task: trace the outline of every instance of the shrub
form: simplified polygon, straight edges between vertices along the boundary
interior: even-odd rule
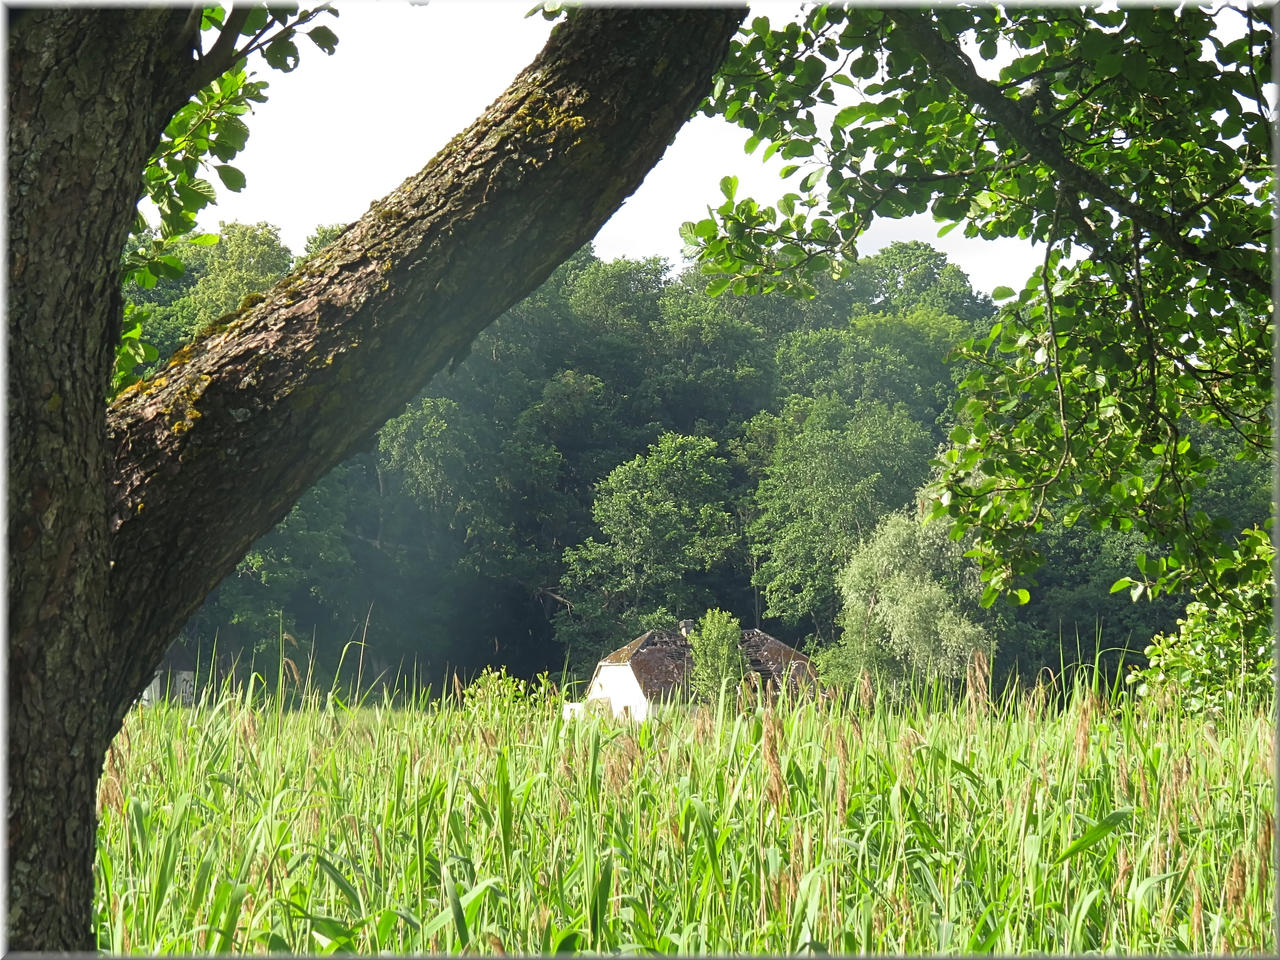
[[[1221,594],[1206,590],[1188,605],[1175,633],[1159,635],[1144,650],[1149,662],[1146,668],[1132,670],[1126,680],[1143,696],[1164,696],[1173,699],[1189,712],[1219,713],[1231,704],[1255,705],[1268,702],[1275,694],[1275,650],[1272,634],[1272,602],[1276,582],[1271,572],[1275,553],[1266,529],[1255,527],[1243,531],[1231,561],[1238,578],[1236,586]]]
[[[1189,603],[1175,633],[1157,635],[1144,651],[1150,663],[1146,668],[1133,670],[1126,679],[1143,696],[1172,695],[1190,713],[1219,713],[1234,702],[1252,706],[1264,703],[1275,695],[1275,663],[1273,639],[1270,632],[1270,618],[1250,609],[1241,590],[1232,596],[1212,604],[1198,599]],[[1264,599],[1253,597],[1255,603]]]
[[[723,610],[715,609],[707,612],[700,620],[698,629],[689,634],[693,664],[690,681],[692,691],[696,697],[714,702],[718,698],[724,681],[736,686],[744,675],[746,666],[741,647],[741,629],[739,620]]]

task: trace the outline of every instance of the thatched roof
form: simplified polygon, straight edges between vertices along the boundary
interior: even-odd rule
[[[599,665],[629,665],[645,696],[651,699],[687,691],[689,674],[692,668],[692,649],[686,634],[680,630],[651,630],[603,658]],[[742,632],[741,645],[750,670],[758,676],[762,684],[771,681],[776,688],[791,687],[812,682],[816,677],[809,657],[761,630],[750,628]]]
[[[816,682],[816,673],[808,656],[759,629],[751,628],[743,631],[741,645],[751,670],[765,680],[771,680],[776,688]]]
[[[629,665],[645,696],[652,699],[686,689],[688,675],[692,666],[691,647],[687,638],[676,631],[651,630],[600,660],[601,665],[614,664],[625,664]]]

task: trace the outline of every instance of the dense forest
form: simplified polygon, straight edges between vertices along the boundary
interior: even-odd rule
[[[705,278],[656,260],[600,262],[587,247],[477,339],[472,349],[381,430],[373,444],[325,476],[253,550],[189,621],[178,642],[205,657],[216,647],[222,660],[287,657],[325,679],[360,662],[365,677],[413,675],[439,689],[446,674],[503,665],[520,676],[546,670],[583,677],[601,655],[647,629],[719,607],[815,655],[829,682],[844,682],[869,667],[886,674],[961,675],[972,648],[993,652],[998,675],[1030,677],[1074,662],[1135,663],[1154,634],[1171,629],[1186,600],[1173,595],[1133,602],[1110,585],[1134,571],[1136,557],[1160,552],[1134,531],[1067,524],[1070,503],[1056,504],[1035,545],[1047,561],[1025,585],[1030,602],[982,607],[978,569],[943,521],[924,522],[937,459],[966,413],[957,388],[996,317],[993,306],[941,252],[912,241],[863,257],[840,279],[821,282],[812,297],[707,295]],[[183,273],[126,295],[151,313],[145,328],[163,360],[204,327],[283,276],[295,263],[273,226],[225,224],[220,239],[180,245]],[[1198,495],[1200,504],[1238,530],[1267,517],[1271,483],[1263,461],[1236,460],[1228,438],[1192,422],[1187,429],[1220,463]],[[312,256],[339,230],[317,229],[302,255]]]

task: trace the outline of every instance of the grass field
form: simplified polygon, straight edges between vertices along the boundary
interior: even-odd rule
[[[96,910],[100,948],[113,952],[646,952],[710,953],[879,952],[1275,952],[1272,858],[1275,732],[1265,711],[1198,721],[1126,699],[1112,705],[1083,683],[1063,707],[1042,693],[1020,693],[988,706],[980,696],[950,700],[937,688],[896,704],[870,696],[836,701],[668,709],[641,726],[596,717],[564,722],[558,697],[492,676],[460,697],[397,706],[391,700],[349,708],[335,699],[310,694],[296,710],[256,688],[212,696],[193,709],[164,705],[134,710],[109,755],[101,791]]]

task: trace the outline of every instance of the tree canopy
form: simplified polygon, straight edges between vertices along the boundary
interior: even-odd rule
[[[1202,582],[1219,594],[1241,579],[1262,583],[1270,571],[1267,551],[1235,562],[1228,518],[1199,509],[1195,493],[1217,461],[1197,441],[1194,422],[1230,435],[1226,456],[1266,458],[1271,450],[1270,137],[1271,26],[1265,12],[1250,7],[881,10],[818,5],[799,22],[776,26],[758,16],[736,41],[706,108],[751,132],[747,147],[792,160],[783,172],[800,183],[770,207],[736,196],[736,180],[726,178],[724,204],[684,232],[718,290],[810,289],[819,276],[843,270],[862,230],[875,219],[925,212],[970,236],[1031,238],[1044,250],[1043,266],[1024,282],[993,291],[1004,304],[997,326],[965,349],[974,366],[964,382],[965,416],[952,433],[937,507],[960,532],[973,529],[990,599],[1035,569],[1040,559],[1024,535],[1054,514],[1120,529],[1135,525],[1168,549],[1130,582],[1135,596]]]

